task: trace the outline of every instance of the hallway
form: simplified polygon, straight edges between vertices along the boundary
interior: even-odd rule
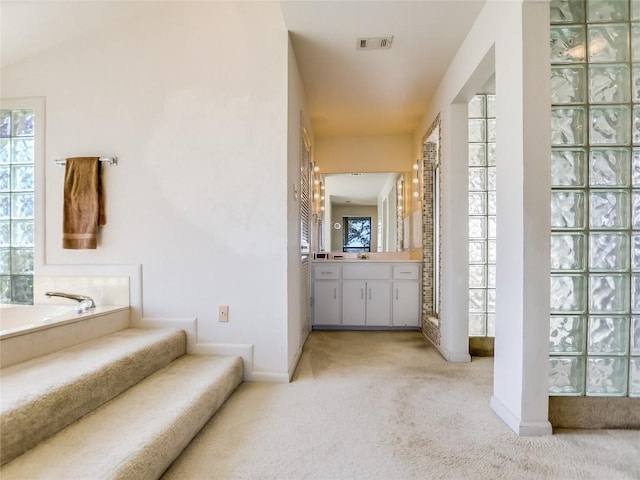
[[[419,332],[314,331],[308,338],[292,384],[243,383],[164,475],[164,480],[245,479],[440,479],[637,479],[640,468],[640,432],[620,430],[581,431],[562,430],[549,437],[517,437],[489,408],[492,389],[493,359],[474,357],[470,364],[446,363]]]

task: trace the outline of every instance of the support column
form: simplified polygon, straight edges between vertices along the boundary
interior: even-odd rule
[[[512,10],[513,23],[504,26],[496,43],[497,163],[497,286],[494,388],[491,407],[510,428],[520,435],[546,435],[552,433],[548,418],[548,342],[549,318],[550,155],[549,18],[549,6],[547,1],[526,1],[520,2],[504,2],[503,8]]]

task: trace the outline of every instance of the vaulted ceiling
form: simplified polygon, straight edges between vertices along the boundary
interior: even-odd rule
[[[346,135],[391,135],[412,133],[417,127],[428,102],[441,80],[450,62],[484,4],[485,0],[395,0],[369,1],[285,0],[280,3],[286,28],[291,32],[292,42],[307,97],[312,126],[317,136]],[[93,29],[102,28],[160,6],[163,2],[62,1],[40,2],[1,0],[0,6],[2,37],[2,67],[85,34]],[[392,36],[391,49],[357,50],[358,38]]]

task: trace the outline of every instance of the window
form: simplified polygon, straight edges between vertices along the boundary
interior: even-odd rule
[[[470,101],[468,107],[469,157],[469,178],[468,183],[469,199],[469,336],[495,336],[496,265],[496,180],[495,95],[476,95]]]
[[[371,248],[371,217],[343,217],[344,232],[343,243],[343,252],[370,252]]]
[[[581,1],[563,2],[552,0],[551,5],[551,108],[552,136],[551,169],[551,270],[550,371],[549,394],[557,396],[640,396],[640,3],[624,1]]]
[[[34,109],[2,109],[0,113],[0,303],[10,303],[29,304],[33,303],[34,244],[35,198],[35,114]]]

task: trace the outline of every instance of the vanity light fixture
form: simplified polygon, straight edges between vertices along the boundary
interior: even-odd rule
[[[421,197],[420,190],[421,190],[420,177],[420,161],[419,158],[413,166],[414,175],[412,177],[412,182],[414,185],[413,197],[419,201]]]
[[[319,173],[320,171],[320,167],[315,162],[312,166],[313,190],[313,203],[312,208],[314,212],[317,216],[317,221],[322,221],[322,213],[324,210],[324,185],[321,177]]]

